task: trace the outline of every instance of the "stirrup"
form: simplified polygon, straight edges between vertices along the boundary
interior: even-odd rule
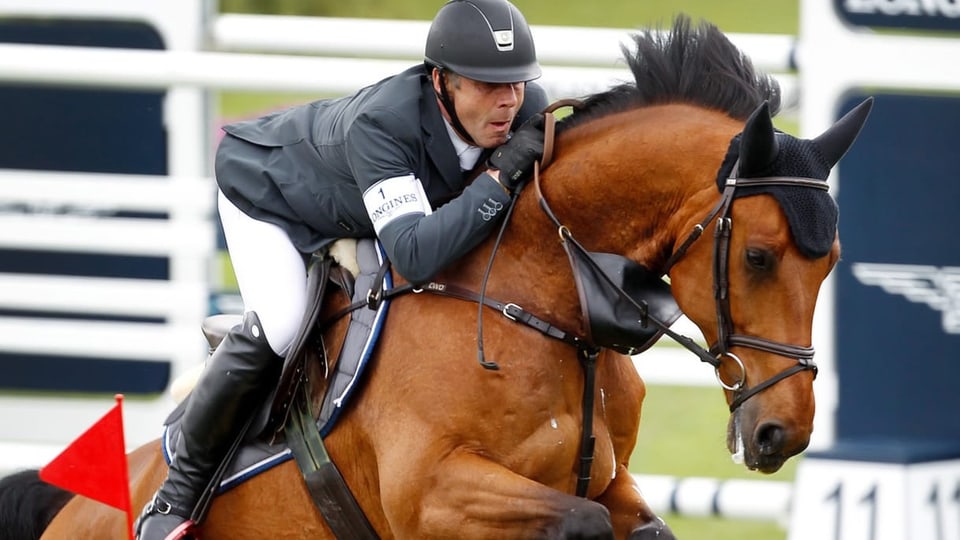
[[[197,523],[192,520],[171,512],[172,505],[159,497],[157,493],[144,507],[134,526],[136,540],[140,540],[141,530],[144,521],[149,517],[154,515],[162,517],[179,518],[183,520],[164,536],[162,540],[200,540],[196,533]]]

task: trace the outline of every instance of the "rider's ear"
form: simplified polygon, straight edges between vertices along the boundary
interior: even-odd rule
[[[740,145],[740,158],[739,173],[743,176],[763,175],[776,159],[779,152],[779,145],[775,135],[775,131],[769,111],[769,103],[765,100],[751,115],[748,119],[743,130]]]
[[[873,102],[873,97],[869,97],[845,115],[826,131],[817,137],[813,141],[831,166],[835,165],[852,145],[863,126],[870,112]]]
[[[442,84],[443,78],[441,77],[441,73],[439,69],[433,66],[430,70],[430,74],[433,88],[435,92],[439,95],[441,93],[441,89],[440,85]]]

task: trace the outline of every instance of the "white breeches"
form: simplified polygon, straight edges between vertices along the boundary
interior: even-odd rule
[[[276,354],[284,355],[296,337],[307,303],[306,281],[307,277],[303,254],[296,249],[284,231],[278,226],[251,218],[236,207],[220,192],[218,196],[219,213],[230,257],[237,280],[245,311],[255,311],[260,319],[267,341]]]

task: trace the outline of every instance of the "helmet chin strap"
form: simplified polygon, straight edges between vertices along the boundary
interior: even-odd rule
[[[439,74],[440,92],[436,94],[442,105],[446,110],[450,118],[451,124],[456,132],[468,143],[474,146],[479,146],[469,134],[461,123],[457,114],[452,100],[446,86],[446,80],[445,71],[442,67],[437,67]]]

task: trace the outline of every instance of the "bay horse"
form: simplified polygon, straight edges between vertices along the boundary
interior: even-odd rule
[[[434,282],[476,291],[508,303],[571,339],[553,339],[543,325],[531,327],[487,309],[478,340],[478,304],[437,294],[396,295],[362,387],[324,443],[378,537],[418,539],[557,538],[675,538],[667,525],[648,507],[628,466],[638,433],[645,386],[625,352],[636,352],[650,343],[605,340],[591,316],[606,309],[582,289],[582,267],[600,253],[623,262],[624,271],[641,267],[655,276],[667,275],[678,308],[699,327],[710,346],[707,351],[661,327],[714,367],[731,411],[726,445],[748,468],[771,474],[808,445],[814,420],[812,318],[820,286],[840,257],[836,208],[825,187],[829,172],[855,140],[871,104],[864,103],[815,139],[803,140],[775,130],[770,117],[780,108],[776,80],[755,71],[748,59],[713,25],[679,16],[668,31],[635,34],[633,48],[623,52],[636,80],[588,97],[556,127],[553,162],[516,199],[506,228],[436,278]],[[296,464],[288,461],[216,497],[199,534],[205,540],[333,538],[333,534],[313,505]],[[125,538],[123,514],[81,497],[75,497],[48,523],[42,540]],[[159,443],[153,442],[128,454],[134,509],[146,503],[166,473]],[[583,476],[583,431],[592,436],[589,473]],[[339,343],[345,322],[326,331],[325,344]],[[643,314],[640,321],[613,321],[623,326],[663,323]],[[328,314],[349,302],[331,293]],[[487,368],[478,366],[477,349],[482,343]],[[593,372],[585,368],[584,355],[594,358]],[[597,397],[584,408],[585,394]]]

